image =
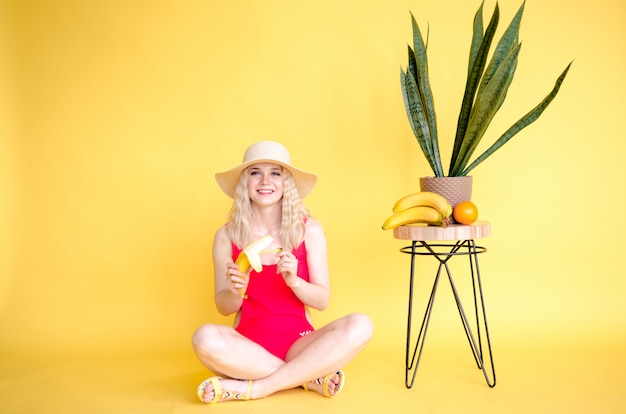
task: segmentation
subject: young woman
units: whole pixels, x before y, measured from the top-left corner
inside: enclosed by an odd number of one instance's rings
[[[233,327],[211,324],[201,326],[193,335],[192,342],[198,358],[215,375],[198,386],[198,396],[205,403],[263,398],[281,390],[299,387],[330,397],[337,395],[342,389],[345,377],[341,369],[363,349],[372,337],[373,325],[366,315],[357,313],[345,316],[317,329],[313,328],[308,308],[323,310],[329,305],[330,289],[326,240],[321,224],[311,216],[302,201],[316,183],[316,175],[292,167],[288,150],[280,144],[272,141],[259,141],[245,151],[243,163],[227,171],[215,175],[220,188],[233,200],[229,221],[216,232],[213,249],[215,300],[218,311],[224,315],[236,314]],[[261,256],[263,268],[260,272],[249,270],[244,275],[234,262],[241,251],[252,242],[269,235],[273,240]]]

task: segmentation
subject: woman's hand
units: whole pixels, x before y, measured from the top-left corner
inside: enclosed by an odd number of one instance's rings
[[[293,289],[299,286],[301,282],[301,278],[297,275],[298,265],[298,259],[290,252],[282,251],[277,254],[278,259],[277,268],[277,272],[282,274],[286,284]]]
[[[244,296],[248,286],[249,280],[249,273],[245,274],[241,272],[236,264],[232,262],[226,263],[226,275],[227,287],[230,291],[238,296]]]

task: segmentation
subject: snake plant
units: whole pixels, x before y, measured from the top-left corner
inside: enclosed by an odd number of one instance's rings
[[[524,7],[523,3],[498,42],[488,65],[487,60],[499,21],[499,10],[497,2],[488,26],[483,30],[483,3],[479,8],[474,17],[467,78],[449,167],[448,176],[464,176],[500,148],[525,127],[536,121],[556,96],[563,81],[571,65],[571,61],[560,75],[550,93],[535,107],[516,122],[505,132],[483,153],[470,163],[471,158],[489,125],[504,101],[516,69],[521,45],[519,41],[519,28]],[[428,73],[427,47],[413,14],[411,14],[413,33],[413,48],[408,45],[408,65],[406,71],[401,68],[401,85],[404,102],[410,124],[419,145],[436,177],[445,176],[441,161],[434,104]]]

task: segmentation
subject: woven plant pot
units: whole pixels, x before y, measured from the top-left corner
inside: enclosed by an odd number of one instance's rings
[[[461,202],[471,200],[472,190],[472,176],[448,177],[434,177],[420,177],[420,190],[433,192],[441,195],[446,198],[448,202],[453,208]],[[457,223],[452,216],[451,218],[452,223]]]

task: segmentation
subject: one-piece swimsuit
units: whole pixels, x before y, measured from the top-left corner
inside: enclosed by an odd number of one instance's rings
[[[306,315],[306,308],[284,281],[282,274],[277,273],[277,264],[272,265],[264,265],[261,272],[251,271],[248,287],[246,293],[247,297],[243,302],[240,312],[240,320],[235,329],[244,336],[264,347],[267,351],[284,360],[288,351],[296,340],[314,330]],[[298,268],[297,275],[305,281],[309,280],[306,247],[304,241],[292,252],[298,260]],[[232,243],[233,260],[235,260],[241,251],[236,245]]]

